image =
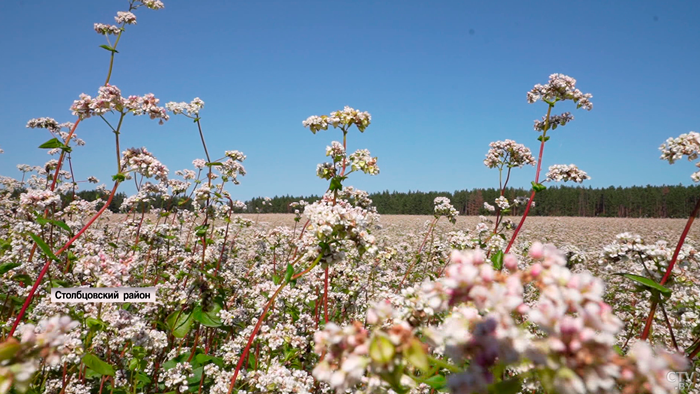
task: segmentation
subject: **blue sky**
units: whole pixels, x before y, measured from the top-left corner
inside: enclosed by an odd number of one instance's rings
[[[126,95],[153,93],[164,103],[201,97],[206,103],[201,120],[212,157],[234,149],[245,152],[248,175],[229,191],[242,200],[257,196],[321,194],[328,184],[314,176],[316,164],[325,161],[325,147],[342,136],[338,129],[313,134],[300,123],[309,116],[327,114],[346,105],[372,113],[372,123],[363,135],[353,128],[348,138],[348,150],[366,148],[379,158],[380,176],[357,175],[348,182],[366,191],[452,190],[498,186],[498,173],[482,165],[490,141],[513,139],[537,152],[538,144],[532,123],[547,111],[544,103],[526,104],[526,93],[535,83],[545,83],[552,72],[574,76],[581,91],[593,94],[593,111],[575,110],[569,102],[557,105],[555,112],[572,111],[576,120],[552,133],[545,149],[543,166],[574,163],[591,175],[593,187],[690,183],[694,166],[686,161],[671,166],[660,160],[658,147],[666,138],[700,129],[700,78],[696,71],[700,62],[700,3],[692,1],[488,2],[454,1],[204,1],[164,0],[165,10],[137,9],[138,25],[128,27],[121,40],[111,82]],[[105,40],[91,29],[94,22],[112,23],[117,11],[126,10],[128,1],[4,1],[0,7],[0,117],[1,175],[20,176],[16,164],[41,165],[50,158],[36,147],[50,137],[45,131],[24,128],[30,118],[49,116],[61,122],[75,121],[68,108],[81,92],[94,96],[107,75],[109,53],[99,47]],[[145,146],[173,171],[191,167],[192,159],[205,158],[194,123],[183,117],[174,117],[163,126],[147,119],[128,117],[122,133],[122,147]],[[108,184],[115,167],[113,135],[99,118],[91,118],[80,124],[76,132],[88,145],[74,150],[73,165],[79,181],[92,174]],[[534,177],[534,168],[515,171],[511,184],[526,187]],[[124,184],[124,191],[133,192],[132,184]]]

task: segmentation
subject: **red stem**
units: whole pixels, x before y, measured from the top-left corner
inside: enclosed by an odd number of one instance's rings
[[[700,199],[699,197],[694,209],[689,217],[670,262],[664,275],[660,282],[662,286],[669,280],[672,270],[674,267],[683,244],[695,218],[700,210]],[[657,301],[653,300],[650,312],[646,322],[645,327],[641,336],[639,339],[646,340],[649,336],[655,313]]]

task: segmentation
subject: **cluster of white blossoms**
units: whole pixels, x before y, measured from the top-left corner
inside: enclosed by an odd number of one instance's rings
[[[559,115],[551,115],[548,124],[545,116],[543,116],[542,120],[534,120],[534,131],[544,131],[546,125],[553,130],[560,126],[565,126],[566,124],[574,119],[573,115],[569,111]]]
[[[98,34],[105,35],[117,35],[121,33],[121,28],[115,25],[104,24],[100,23],[94,23],[94,29]]]
[[[244,176],[246,175],[246,171],[242,163],[246,158],[246,155],[239,151],[235,150],[225,151],[225,155],[228,159],[222,163],[222,165],[217,167],[221,173],[223,182],[231,181],[236,185],[241,184],[238,180],[238,175]]]
[[[169,119],[165,108],[158,106],[159,100],[152,94],[147,94],[143,96],[131,96],[124,98],[121,94],[120,89],[112,85],[106,85],[98,88],[98,95],[94,99],[90,96],[82,93],[79,100],[75,100],[70,109],[74,115],[84,119],[94,116],[99,116],[114,111],[121,113],[126,113],[131,112],[135,115],[148,115],[152,119],[160,119],[160,124]]]
[[[350,155],[349,159],[351,163],[351,167],[354,172],[360,170],[365,173],[371,175],[378,175],[380,171],[377,165],[377,157],[371,157],[369,150],[365,149],[360,149]]]
[[[341,143],[337,141],[332,141],[331,146],[327,146],[326,151],[326,156],[331,156],[334,162],[338,162],[342,160],[345,156],[345,149]]]
[[[576,79],[562,74],[550,74],[549,81],[546,85],[537,84],[527,94],[527,99],[528,103],[533,103],[539,100],[550,102],[568,100],[572,100],[577,104],[577,108],[583,108],[587,110],[592,110],[592,104],[589,99],[593,96],[588,93],[584,94],[580,90],[576,88]]]
[[[51,190],[31,189],[20,195],[20,206],[23,211],[29,212],[33,210],[43,210],[50,206],[61,202],[60,195]]]
[[[132,12],[124,11],[119,11],[115,17],[116,18],[114,18],[117,24],[137,24],[136,17]]]
[[[335,128],[341,127],[346,131],[353,123],[362,133],[368,127],[371,122],[371,115],[367,112],[362,112],[347,106],[343,110],[331,112],[330,115],[315,116],[311,116],[302,122],[304,127],[309,127],[314,134],[320,130],[327,130],[329,125],[333,126]]]
[[[661,159],[669,161],[670,164],[674,164],[676,160],[682,159],[683,156],[687,156],[689,161],[697,160],[700,150],[700,134],[696,132],[692,131],[686,134],[682,134],[678,137],[669,139],[659,147],[662,152]],[[690,175],[694,182],[700,182],[700,170],[699,170]],[[700,168],[700,162],[695,165]]]
[[[50,366],[53,367],[59,364],[61,360],[61,356],[69,352],[66,346],[69,339],[67,334],[80,324],[67,316],[56,316],[40,321],[37,326],[30,324],[22,324],[17,332],[21,334],[21,338],[19,342],[13,337],[4,342],[0,343],[0,386],[0,394],[7,394],[13,387],[18,392],[25,392],[34,377],[35,372],[40,368],[40,358]]]
[[[483,205],[486,210],[490,212],[495,212],[495,207],[487,202],[483,202],[485,203]]]
[[[47,129],[52,132],[56,133],[60,131],[62,126],[56,120],[52,118],[46,117],[36,118],[29,120],[26,126],[28,128],[42,128]]]
[[[152,153],[148,152],[145,147],[139,148],[132,148],[128,149],[122,153],[121,164],[121,168],[130,172],[135,172],[148,178],[153,177],[162,182],[167,182],[168,168],[155,158]]]
[[[170,102],[165,105],[166,109],[176,115],[180,114],[184,114],[191,118],[195,118],[199,116],[199,113],[204,106],[205,103],[198,97],[195,97],[190,103],[182,102]]]
[[[495,201],[496,205],[502,210],[506,210],[506,209],[510,208],[510,204],[507,198],[503,196],[499,196]]]
[[[310,254],[316,254],[321,251],[329,255],[323,257],[323,262],[332,262],[345,256],[338,243],[342,241],[351,241],[361,253],[368,252],[373,253],[376,249],[374,236],[370,234],[371,227],[378,221],[378,215],[374,209],[367,209],[361,206],[352,204],[341,196],[336,197],[332,192],[328,192],[319,200],[306,206],[303,214],[308,218],[307,237],[303,240],[307,247],[311,247]],[[331,250],[318,250],[319,243],[323,243],[329,246]]]
[[[578,183],[582,183],[584,180],[591,179],[586,172],[581,170],[575,165],[571,164],[572,165],[553,165],[549,167],[549,171],[546,175],[546,181],[554,181],[558,182],[563,181],[563,182],[572,181]]]
[[[449,198],[445,197],[436,197],[434,200],[434,214],[435,218],[440,218],[438,217],[445,216],[452,224],[456,224],[456,219],[459,213],[453,206]]]
[[[530,149],[521,144],[519,144],[512,140],[507,139],[504,141],[496,141],[489,144],[490,148],[483,163],[489,168],[502,168],[503,165],[506,165],[510,168],[517,167],[521,168],[525,165],[535,165],[536,162],[531,153]]]

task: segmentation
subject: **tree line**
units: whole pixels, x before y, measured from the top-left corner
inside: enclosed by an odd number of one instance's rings
[[[530,215],[543,216],[581,216],[653,218],[684,218],[689,215],[700,195],[700,186],[656,186],[645,186],[596,188],[586,187],[554,186],[536,194],[534,207],[530,209]],[[380,214],[398,214],[431,215],[434,209],[433,200],[439,196],[448,197],[461,215],[487,215],[491,213],[484,207],[484,202],[494,205],[494,201],[501,193],[493,187],[449,192],[433,192],[411,191],[407,192],[387,191],[369,194]],[[291,213],[295,210],[288,204],[303,199],[309,202],[317,201],[318,196],[296,197],[286,195],[273,197],[270,202],[263,204],[264,198],[255,198],[247,202],[248,210],[254,212]],[[507,188],[504,194],[511,202],[517,197],[530,197],[531,190],[519,188]],[[525,205],[511,207],[511,215],[522,215]]]
[[[541,216],[569,216],[655,218],[684,218],[689,215],[700,195],[700,185],[654,186],[643,186],[602,188],[559,186],[549,187],[535,196],[535,204],[530,211],[530,215]],[[386,191],[369,194],[380,214],[432,215],[434,208],[433,200],[439,196],[448,197],[461,215],[486,215],[493,214],[483,207],[485,202],[495,206],[494,201],[500,194],[499,190],[494,188],[477,188],[469,190],[459,190],[452,192],[421,191],[393,192]],[[303,200],[312,203],[321,197],[317,195],[305,196],[293,196],[287,195],[274,197],[267,201],[263,196],[246,201],[246,213],[293,213],[296,208],[289,204]],[[137,204],[133,209],[138,212],[150,210],[155,207],[167,210],[194,208],[192,201],[185,198],[163,199],[159,196],[152,196],[149,202]],[[64,206],[77,197],[88,201],[106,200],[106,193],[94,190],[63,194],[62,199]],[[519,188],[507,188],[504,194],[512,203],[517,197],[530,197],[530,190]],[[127,195],[121,192],[115,194],[108,208],[113,212],[118,212]],[[521,215],[524,210],[524,204],[511,207],[510,215]],[[14,190],[17,197],[23,190]],[[98,203],[98,209],[103,205]]]

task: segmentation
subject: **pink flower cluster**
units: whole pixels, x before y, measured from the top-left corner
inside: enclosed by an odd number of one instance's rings
[[[74,115],[79,116],[82,120],[94,116],[99,116],[114,111],[121,113],[126,113],[131,112],[135,115],[148,115],[152,119],[160,119],[160,124],[169,119],[165,108],[158,106],[159,100],[152,94],[147,94],[143,96],[130,96],[126,99],[121,95],[121,91],[116,86],[110,85],[106,85],[98,88],[98,95],[94,99],[90,96],[82,93],[79,100],[75,100],[70,109]]]
[[[557,101],[572,100],[577,104],[577,108],[583,108],[587,110],[592,110],[592,104],[589,99],[593,96],[588,93],[582,93],[576,86],[576,79],[562,74],[550,74],[549,81],[546,85],[537,84],[527,94],[527,100],[529,104],[541,100],[552,103]]]
[[[348,127],[354,124],[362,133],[368,127],[371,122],[371,115],[367,112],[361,112],[346,105],[343,110],[331,112],[329,116],[325,115],[319,116],[311,116],[304,121],[302,123],[304,127],[309,127],[314,134],[320,130],[327,130],[329,125],[331,125],[335,128],[341,127],[347,131]]]
[[[531,153],[530,149],[521,144],[519,144],[512,140],[507,139],[504,141],[496,141],[489,144],[490,148],[483,163],[489,168],[501,168],[506,164],[509,168],[516,167],[522,168],[525,165],[535,165],[536,162]]]

